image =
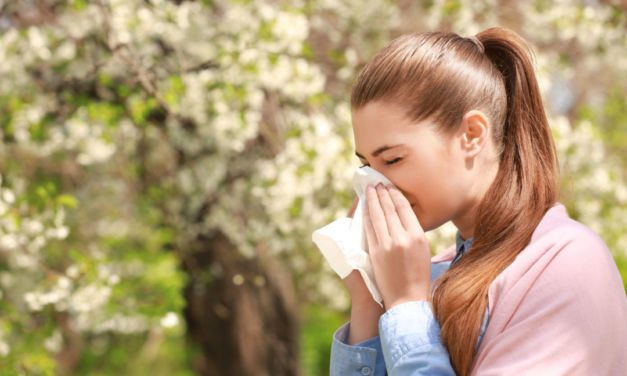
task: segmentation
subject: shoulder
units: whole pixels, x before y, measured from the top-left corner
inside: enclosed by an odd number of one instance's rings
[[[568,215],[566,207],[562,203],[557,203],[547,211],[537,226],[533,233],[530,241],[530,245],[540,242],[556,243],[567,243],[575,238],[580,239],[585,239],[593,241],[600,245],[605,246],[601,238],[591,229],[585,225],[575,220]]]
[[[536,260],[544,268],[538,275],[538,284],[547,285],[577,290],[579,294],[586,292],[597,294],[604,290],[612,289],[617,292],[624,289],[620,275],[611,253],[604,242],[597,233],[585,225],[578,223],[562,228],[557,228],[547,235],[555,239],[545,243],[549,245],[546,250],[546,254]]]
[[[537,284],[544,286],[552,286],[563,291],[568,289],[578,296],[580,300],[586,300],[590,303],[602,303],[599,298],[612,296],[618,299],[625,298],[624,285],[612,254],[603,240],[598,234],[587,226],[572,219],[568,223],[547,233],[543,242],[547,246],[545,260],[537,260],[545,268],[538,276]],[[533,247],[532,242],[529,247]]]
[[[573,368],[584,374],[613,374],[625,368],[624,349],[627,345],[627,301],[622,280],[612,256],[605,243],[598,234],[587,226],[570,218],[560,209],[545,216],[535,232],[530,242],[515,259],[491,284],[488,295],[490,320],[478,354],[478,374],[490,373],[489,369],[519,368],[533,373],[534,367],[538,369],[554,369],[558,373],[572,373]]]
[[[569,217],[563,205],[558,204],[549,210],[538,226],[529,243],[509,266],[493,281],[489,291],[489,308],[500,303],[517,304],[523,300],[541,305],[556,300],[557,296],[570,299],[584,305],[595,304],[608,305],[611,299],[625,300],[625,292],[623,283],[611,253],[599,235],[587,226]]]
[[[601,270],[616,269],[612,255],[602,238],[593,230],[584,224],[569,217],[563,205],[558,204],[548,211],[534,232],[528,246],[521,252],[520,257],[528,262],[545,262],[555,268],[570,270],[569,275],[574,272],[573,268],[578,269],[586,269],[586,274],[593,274]],[[591,269],[593,265],[602,269]]]
[[[514,264],[519,261],[531,263],[543,260],[552,263],[557,259],[563,260],[568,265],[574,265],[589,262],[593,260],[598,262],[612,260],[612,256],[603,239],[594,231],[586,225],[575,220],[569,216],[564,205],[557,203],[548,210],[534,231],[528,245],[522,250]]]

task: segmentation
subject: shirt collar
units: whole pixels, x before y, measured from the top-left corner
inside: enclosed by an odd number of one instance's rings
[[[464,240],[461,236],[459,231],[457,231],[456,236],[456,255],[453,261],[453,263],[463,256],[465,252],[466,252],[470,249],[473,238],[474,237],[470,237],[469,239]]]

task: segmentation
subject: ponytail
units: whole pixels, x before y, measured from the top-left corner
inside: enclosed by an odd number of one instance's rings
[[[506,111],[500,139],[500,161],[498,174],[479,205],[471,250],[434,282],[433,306],[435,315],[441,327],[441,338],[449,353],[453,367],[458,375],[468,375],[471,371],[476,355],[475,351],[483,317],[488,301],[488,290],[493,280],[511,263],[530,241],[532,233],[548,209],[553,206],[557,198],[559,169],[556,152],[531,61],[533,53],[522,38],[512,31],[502,28],[490,28],[475,36],[483,46],[485,55],[498,71],[505,85],[506,97]]]

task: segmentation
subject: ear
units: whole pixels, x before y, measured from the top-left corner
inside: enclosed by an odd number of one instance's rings
[[[490,124],[486,115],[482,112],[478,110],[470,110],[463,117],[460,129],[461,133],[461,145],[467,157],[475,157],[486,146],[489,139],[489,130]]]

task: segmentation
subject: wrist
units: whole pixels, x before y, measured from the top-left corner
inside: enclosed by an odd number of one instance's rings
[[[387,311],[399,305],[410,302],[419,301],[428,301],[428,297],[421,295],[413,297],[400,298],[393,300],[389,305],[385,303],[385,311]]]
[[[370,302],[360,303],[353,302],[351,309],[351,321],[347,345],[354,345],[379,335],[378,330],[378,325],[380,318],[386,311],[381,307],[370,297]]]
[[[354,308],[358,308],[361,310],[376,311],[380,311],[378,310],[384,311],[384,308],[376,302],[372,296],[368,293],[369,294],[357,295],[351,297],[351,306]]]

